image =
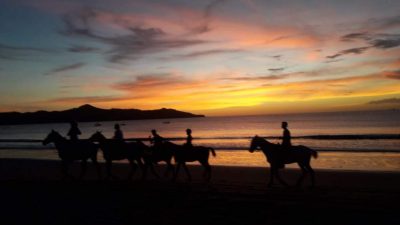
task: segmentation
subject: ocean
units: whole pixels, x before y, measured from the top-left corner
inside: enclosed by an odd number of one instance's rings
[[[82,132],[81,139],[87,138],[98,130],[108,137],[112,137],[114,124],[119,122],[126,138],[149,138],[151,129],[156,129],[160,135],[176,143],[183,143],[186,129],[191,128],[194,139],[193,144],[214,147],[217,151],[218,157],[210,161],[217,165],[266,166],[265,159],[260,152],[253,154],[248,152],[251,137],[257,135],[265,137],[273,143],[279,143],[282,134],[281,121],[287,121],[291,132],[293,145],[304,145],[319,151],[321,156],[318,160],[313,161],[317,168],[367,169],[378,170],[400,171],[400,110],[388,110],[386,111],[346,112],[298,114],[251,116],[215,117],[172,119],[91,122],[79,123],[79,127]],[[0,126],[0,158],[35,158],[58,159],[53,146],[43,146],[40,141],[53,129],[65,135],[69,128],[69,123],[49,124],[7,125]],[[378,160],[384,160],[375,165]],[[371,168],[372,164],[377,168]]]

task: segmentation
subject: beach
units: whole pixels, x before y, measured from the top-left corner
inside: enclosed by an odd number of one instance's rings
[[[11,159],[0,159],[0,169],[2,210],[1,211],[2,224],[159,224],[400,224],[400,219],[398,215],[400,195],[400,172],[331,170],[316,169],[316,188],[309,188],[309,180],[305,179],[304,185],[300,188],[293,186],[300,173],[299,169],[284,169],[280,175],[292,186],[286,188],[278,184],[267,188],[268,167],[213,166],[213,175],[209,184],[201,179],[202,168],[198,166],[189,166],[193,179],[191,183],[187,181],[182,170],[176,182],[164,177],[160,179],[151,176],[145,181],[140,180],[140,170],[131,181],[126,180],[129,169],[127,164],[119,163],[114,164],[113,171],[120,179],[116,180],[98,180],[93,166],[89,163],[87,176],[80,180],[60,180],[60,162],[56,160]],[[70,171],[76,178],[79,173],[79,164],[74,164]],[[160,164],[158,169],[161,175],[165,168]]]

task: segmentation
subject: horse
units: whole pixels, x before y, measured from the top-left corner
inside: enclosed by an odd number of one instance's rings
[[[140,167],[144,167],[141,159],[143,154],[143,150],[137,147],[136,143],[133,142],[129,143],[122,140],[111,139],[107,139],[100,131],[96,131],[89,139],[90,141],[99,143],[99,146],[103,153],[103,157],[106,162],[107,178],[111,177],[112,178],[116,178],[112,173],[112,160],[121,160],[126,159],[130,162],[131,170],[128,176],[130,180],[136,171],[137,167],[136,162]]]
[[[176,150],[176,145],[170,142],[166,141],[163,142],[155,146],[149,147],[148,151],[143,155],[144,162],[145,162],[142,179],[146,179],[147,169],[149,166],[152,170],[153,174],[155,174],[154,167],[153,169],[153,164],[156,164],[163,161],[167,163],[167,167],[166,171],[164,175],[167,176],[172,170],[173,176],[174,178],[175,176],[175,171],[174,167],[171,162]]]
[[[198,146],[182,146],[176,145],[175,147],[176,149],[174,157],[175,161],[177,164],[174,180],[175,180],[178,174],[181,165],[183,167],[187,175],[189,182],[191,179],[191,175],[186,165],[186,162],[192,162],[197,161],[204,167],[204,171],[203,176],[207,182],[211,179],[211,167],[208,161],[209,159],[209,152],[211,151],[212,155],[216,158],[216,154],[214,149],[210,147]]]
[[[81,173],[79,177],[81,180],[86,172],[87,166],[87,160],[91,159],[92,163],[96,166],[97,172],[99,178],[101,177],[101,173],[100,166],[97,161],[97,155],[98,147],[97,145],[86,140],[78,140],[74,141],[68,140],[62,136],[56,131],[52,130],[43,141],[43,145],[46,145],[50,143],[54,143],[62,163],[62,167],[63,179],[69,176],[68,171],[68,167],[70,163],[77,160],[81,160]]]
[[[284,149],[280,144],[274,144],[269,142],[263,138],[256,135],[256,136],[252,138],[250,147],[249,151],[252,153],[258,148],[260,148],[266,157],[267,161],[270,165],[270,178],[268,186],[272,186],[274,181],[274,176],[279,180],[281,184],[287,186],[287,183],[280,178],[279,173],[279,168],[282,168],[284,164],[297,163],[302,170],[302,174],[297,181],[297,186],[301,185],[306,174],[310,173],[311,177],[311,186],[314,187],[315,183],[315,173],[310,164],[311,157],[318,158],[318,153],[314,150],[302,145],[298,146],[292,146],[289,150]]]

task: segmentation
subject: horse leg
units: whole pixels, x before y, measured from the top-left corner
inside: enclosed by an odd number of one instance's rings
[[[175,181],[177,177],[182,163],[178,162],[176,168],[175,174],[173,180]]]
[[[87,168],[87,160],[85,159],[81,161],[81,175],[80,173],[79,179],[82,179],[86,172]]]
[[[164,173],[164,177],[168,177],[170,169],[170,162],[166,161],[167,165],[167,167]]]
[[[62,176],[62,180],[65,180],[68,176],[68,164],[67,162],[63,160],[61,163],[61,171],[63,178]]]
[[[130,172],[128,176],[128,180],[131,180],[137,169],[137,166],[133,160],[134,159],[129,159],[129,161],[131,168]]]
[[[208,182],[211,178],[211,168],[210,164],[206,161],[201,161],[200,163],[203,165],[204,169],[203,175],[204,179]]]
[[[187,179],[190,183],[191,179],[191,175],[189,170],[185,162],[182,163],[182,164],[187,176]]]
[[[155,170],[153,163],[150,163],[150,169],[152,173],[155,177],[159,179],[160,177],[156,171]]]
[[[311,176],[311,187],[314,187],[315,185],[315,173],[313,169],[312,168],[309,163],[306,165],[305,164],[306,169],[307,169]]]
[[[305,176],[307,173],[307,171],[304,165],[300,163],[298,163],[298,164],[301,169],[302,173],[298,180],[297,179],[296,186],[300,187],[303,181]]]
[[[175,174],[175,170],[174,167],[171,162],[172,161],[167,161],[167,169],[164,175],[164,176],[168,177],[170,171],[172,171],[174,177]]]
[[[268,187],[272,187],[272,186],[274,182],[275,171],[275,169],[276,171],[275,166],[271,165],[270,168],[270,176],[268,184]]]
[[[97,160],[97,157],[96,156],[91,158],[92,162],[96,168],[97,174],[99,181],[101,178],[101,169],[100,165]]]
[[[276,177],[281,184],[285,186],[289,186],[288,185],[280,176],[279,173],[279,169],[277,168],[275,172]]]
[[[150,163],[145,162],[144,166],[142,168],[142,178],[140,179],[145,180],[147,176],[147,171],[149,164]]]
[[[112,172],[112,161],[110,160],[106,160],[106,165],[107,177],[106,179],[112,178],[113,177]]]

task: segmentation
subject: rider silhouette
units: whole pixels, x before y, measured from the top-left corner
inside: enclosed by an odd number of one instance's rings
[[[192,132],[192,130],[190,129],[186,129],[187,138],[186,139],[186,144],[185,142],[184,146],[189,148],[193,147],[192,142],[193,138],[191,134]]]
[[[158,146],[163,143],[164,139],[164,138],[159,135],[155,129],[154,128],[151,132],[153,136],[154,137],[150,137],[150,141],[154,146]]]
[[[78,139],[78,135],[82,134],[81,133],[81,132],[78,127],[78,125],[76,121],[71,121],[70,123],[70,127],[71,125],[69,132],[68,130],[67,136],[69,136],[71,141],[77,141]]]
[[[289,148],[293,145],[291,145],[291,136],[290,132],[287,127],[288,127],[288,123],[284,121],[281,126],[284,130],[283,131],[282,144],[281,144],[286,150],[291,149]]]
[[[113,139],[119,140],[123,140],[124,139],[123,137],[123,133],[121,129],[120,130],[120,126],[119,124],[115,124],[114,126],[115,132],[114,130],[114,135]]]

